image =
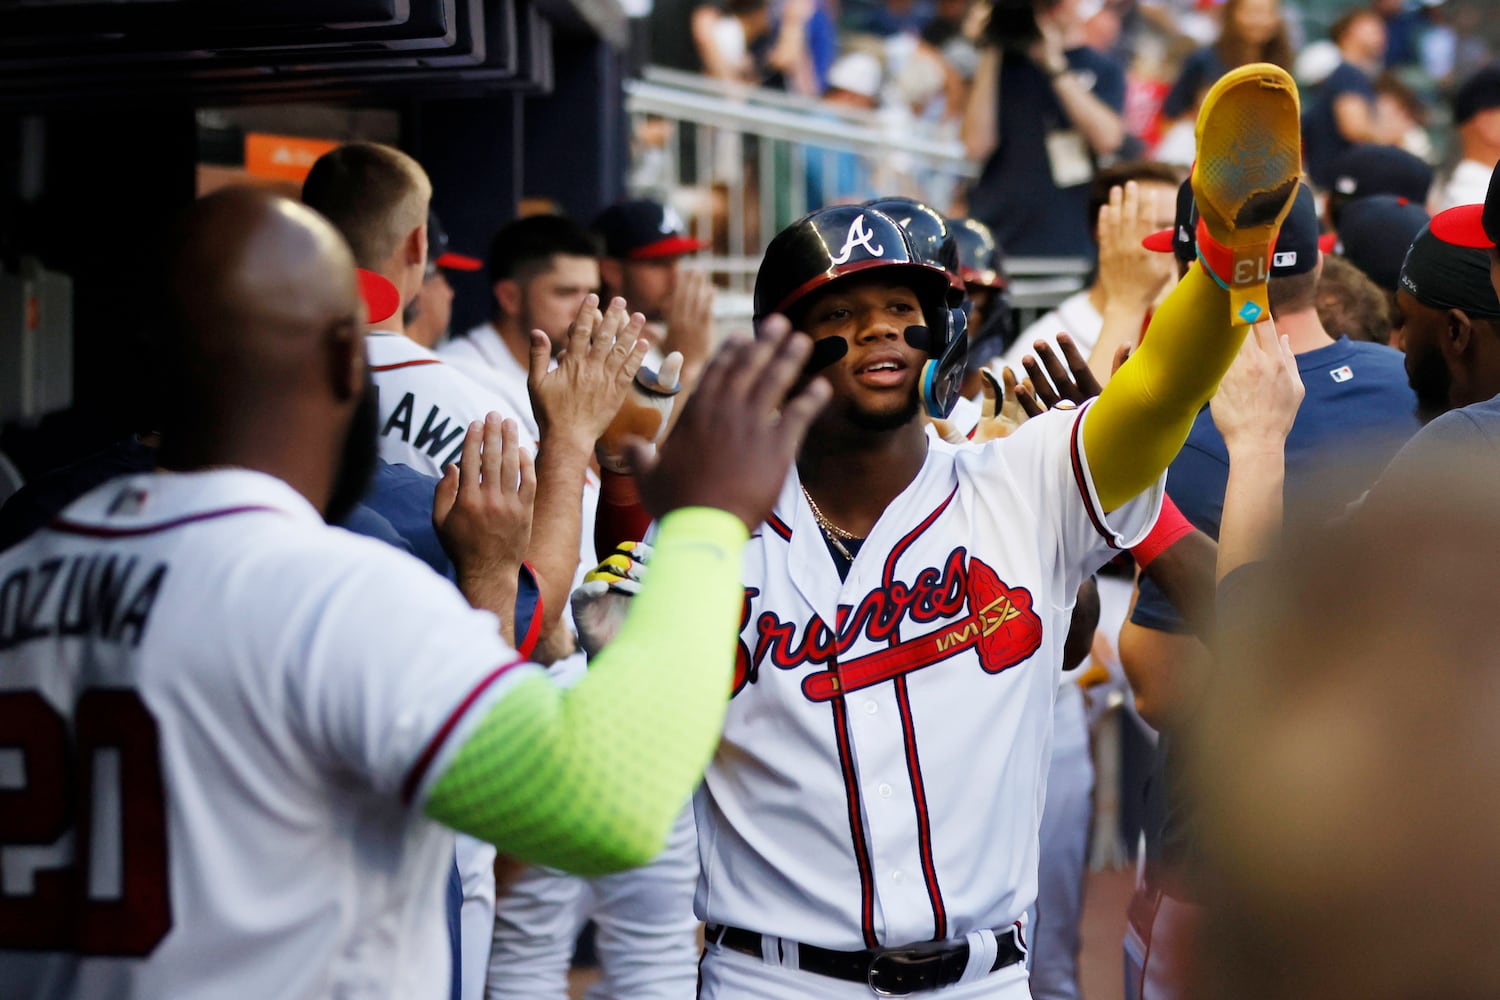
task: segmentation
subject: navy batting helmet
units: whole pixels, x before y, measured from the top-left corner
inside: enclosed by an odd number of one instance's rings
[[[924,367],[921,382],[924,406],[930,415],[946,417],[956,403],[967,347],[964,329],[955,319],[951,301],[953,287],[945,269],[925,262],[908,231],[885,213],[867,206],[837,206],[813,212],[780,232],[768,247],[756,279],[753,300],[756,320],[780,311],[797,323],[806,300],[835,280],[864,272],[888,272],[891,281],[910,287],[917,297],[927,326],[909,326],[905,332],[907,342],[935,358]],[[831,339],[813,356],[812,370],[836,362],[849,347],[842,339]]]

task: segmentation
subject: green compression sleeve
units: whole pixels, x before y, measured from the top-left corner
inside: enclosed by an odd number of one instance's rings
[[[720,736],[730,688],[742,605],[741,560],[747,533],[739,518],[717,509],[695,508],[673,512],[661,522],[646,581],[616,639],[591,664],[588,674],[574,687],[563,691],[542,675],[521,680],[489,712],[436,781],[425,804],[428,815],[450,827],[492,843],[510,856],[587,876],[643,865],[663,850],[671,826],[700,780]]]
[[[1234,359],[1249,327],[1230,327],[1229,294],[1195,264],[1155,313],[1139,348],[1112,378],[1086,416],[1082,434],[1087,461],[1099,499],[1106,511],[1117,509],[1151,486],[1179,452],[1201,407],[1212,397],[1222,376]]]

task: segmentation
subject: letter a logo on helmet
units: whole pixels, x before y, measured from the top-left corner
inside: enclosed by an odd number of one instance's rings
[[[862,247],[870,257],[879,258],[884,256],[884,245],[873,245],[874,234],[866,227],[864,214],[859,214],[851,224],[843,246],[837,255],[830,259],[831,265],[838,266],[847,263],[851,258],[855,247]]]

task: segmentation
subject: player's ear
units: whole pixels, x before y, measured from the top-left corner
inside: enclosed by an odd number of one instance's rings
[[[330,390],[339,402],[347,402],[358,397],[368,377],[368,366],[365,348],[365,335],[360,323],[351,320],[337,323],[329,327],[323,346],[326,359]]]
[[[425,266],[428,252],[428,239],[427,226],[425,221],[408,234],[402,245],[403,263],[409,266]]]
[[[493,294],[502,313],[509,316],[518,316],[521,311],[521,290],[519,282],[513,279],[502,279],[493,285]]]
[[[1447,315],[1447,353],[1456,356],[1462,355],[1469,347],[1472,336],[1472,322],[1463,310],[1456,308],[1450,308]]]

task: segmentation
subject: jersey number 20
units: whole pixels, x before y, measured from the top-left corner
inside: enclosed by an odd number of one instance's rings
[[[77,703],[71,740],[65,718],[37,692],[0,692],[0,751],[20,752],[23,786],[0,789],[0,850],[8,854],[52,845],[71,834],[73,865],[35,870],[29,888],[0,884],[0,949],[71,952],[85,955],[138,957],[148,955],[171,928],[164,790],[159,761],[156,723],[136,692],[128,689],[91,689]]]

